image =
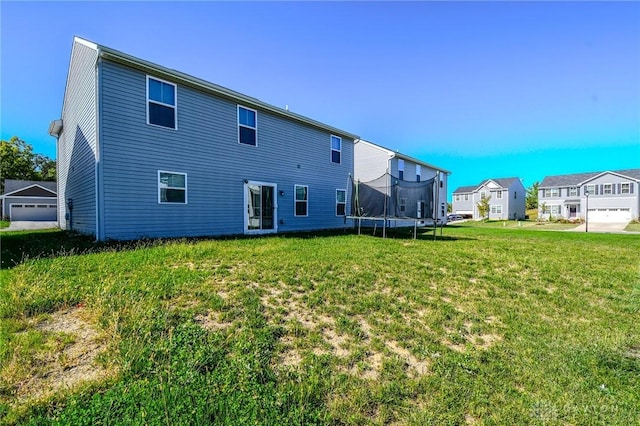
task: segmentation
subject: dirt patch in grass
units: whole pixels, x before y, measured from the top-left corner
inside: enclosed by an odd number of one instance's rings
[[[105,367],[97,362],[97,357],[107,349],[107,342],[87,319],[83,308],[77,307],[53,313],[49,318],[34,325],[36,329],[45,333],[48,339],[53,340],[54,344],[48,346],[51,350],[38,354],[28,378],[19,380],[15,385],[16,406],[34,400],[47,398],[61,391],[72,389],[82,384],[99,381],[115,375],[116,371]],[[17,362],[16,359],[9,362]]]
[[[203,314],[199,314],[194,317],[194,321],[207,331],[219,331],[227,329],[231,324],[222,320],[220,313],[208,310]]]

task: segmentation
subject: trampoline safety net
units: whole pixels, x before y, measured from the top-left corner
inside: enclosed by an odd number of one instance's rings
[[[378,217],[419,219],[429,219],[434,218],[434,178],[420,182],[414,182],[404,181],[388,173],[378,178],[367,182],[354,181],[351,194],[352,216],[361,217]]]

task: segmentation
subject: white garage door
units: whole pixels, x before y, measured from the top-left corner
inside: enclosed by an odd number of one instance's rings
[[[619,208],[621,209],[610,208],[612,209],[589,209],[589,220],[595,222],[623,222],[631,220],[631,209]]]
[[[57,221],[57,209],[55,204],[12,204],[10,208],[10,217],[11,221]]]

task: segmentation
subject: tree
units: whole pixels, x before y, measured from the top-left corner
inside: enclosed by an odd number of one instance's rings
[[[448,201],[447,206],[447,213],[452,213],[452,203],[449,203]]]
[[[0,184],[0,191],[4,192],[4,179],[33,180],[37,181],[41,180],[54,181],[56,178],[56,161],[46,156],[39,154],[35,154],[31,145],[16,136],[12,136],[9,141],[3,140],[0,141],[0,171],[1,175]]]
[[[527,189],[526,198],[526,209],[537,209],[538,207],[538,196],[539,182],[534,182],[532,186]]]
[[[488,219],[490,208],[490,204],[489,204],[491,197],[483,194],[480,200],[477,204],[478,211],[481,217],[487,219]]]

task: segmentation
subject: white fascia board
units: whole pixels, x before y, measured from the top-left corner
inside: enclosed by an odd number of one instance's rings
[[[38,184],[33,184],[19,189],[17,189],[8,193],[3,194],[2,197],[10,196],[11,195],[24,190],[36,187],[40,188],[48,192],[49,192],[55,196],[57,196],[56,192],[53,191]],[[35,197],[45,198],[47,198],[43,196],[37,196]]]

